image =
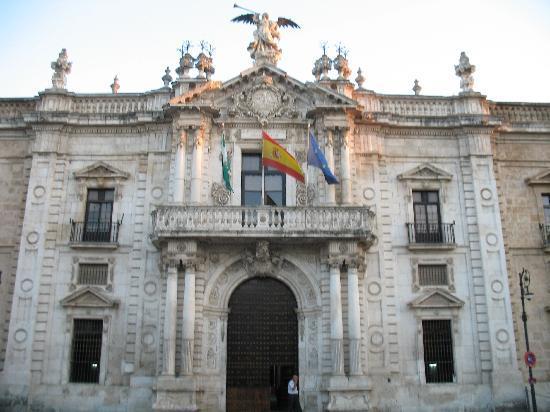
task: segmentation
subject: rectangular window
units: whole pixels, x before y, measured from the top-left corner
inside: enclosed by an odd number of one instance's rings
[[[242,166],[241,183],[242,187],[241,202],[243,206],[258,206],[262,205],[275,206],[284,206],[286,203],[286,182],[285,175],[277,170],[269,167],[262,167],[261,154],[242,154]]]
[[[437,191],[412,191],[413,199],[415,240],[418,242],[432,242],[437,243],[442,241],[441,223],[440,216],[439,197]]]
[[[78,279],[77,283],[81,285],[107,285],[108,275],[108,264],[96,264],[80,263],[79,266],[78,275]]]
[[[99,319],[74,319],[74,323],[72,345],[70,371],[70,381],[77,383],[99,383],[100,367],[103,325],[103,320]]]
[[[546,225],[550,225],[550,194],[542,194],[543,205],[544,217],[544,224]]]
[[[83,236],[83,241],[102,242],[109,242],[111,239],[113,200],[114,200],[114,189],[89,189],[87,196],[86,211]]]
[[[454,368],[451,320],[422,320],[424,357],[426,383],[441,383],[454,381]]]
[[[433,265],[418,265],[419,285],[422,286],[447,286],[448,284],[447,265],[443,264],[437,264]]]

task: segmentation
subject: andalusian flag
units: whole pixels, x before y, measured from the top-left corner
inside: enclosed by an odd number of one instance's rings
[[[264,131],[262,131],[262,164],[276,169],[295,178],[297,180],[303,183],[305,182],[305,175],[296,159],[289,153],[276,141],[272,138]]]
[[[231,184],[231,175],[230,164],[228,160],[228,156],[226,147],[225,142],[225,138],[224,133],[222,130],[221,143],[221,152],[222,168],[222,172],[225,188],[231,192],[233,192]]]

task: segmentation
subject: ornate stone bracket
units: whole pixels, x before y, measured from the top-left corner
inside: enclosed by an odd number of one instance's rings
[[[244,253],[242,259],[243,267],[249,276],[272,276],[280,270],[283,264],[283,260],[278,255],[274,254],[270,251],[270,246],[268,241],[263,240],[257,242],[255,253],[247,249]]]

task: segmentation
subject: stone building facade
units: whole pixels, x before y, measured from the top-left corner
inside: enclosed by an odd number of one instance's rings
[[[539,358],[535,372],[540,390],[548,392],[550,349],[548,301],[550,265],[549,245],[550,141],[550,104],[495,103],[473,90],[473,69],[464,53],[456,70],[461,79],[461,93],[452,97],[422,96],[417,83],[414,95],[382,95],[364,88],[361,73],[352,84],[346,58],[322,56],[314,66],[315,81],[303,83],[277,67],[273,51],[263,55],[255,45],[253,67],[224,82],[212,81],[212,58],[183,54],[175,81],[166,72],[163,88],[145,93],[118,94],[118,80],[112,94],[82,94],[66,91],[66,76],[71,70],[64,51],[54,65],[53,87],[32,98],[0,100],[1,233],[0,404],[4,410],[178,410],[224,411],[283,405],[288,375],[300,373],[300,400],[305,411],[425,410],[524,410],[526,405],[522,334],[516,274],[523,267],[530,269],[535,296],[528,306],[532,346]],[[307,170],[306,184],[258,166],[262,129],[278,140]],[[314,133],[340,183],[328,186],[317,169],[306,168],[309,131]],[[232,193],[222,180],[222,134],[229,153]],[[254,335],[255,322],[268,324],[270,330]],[[248,385],[242,371],[243,365],[251,369]]]

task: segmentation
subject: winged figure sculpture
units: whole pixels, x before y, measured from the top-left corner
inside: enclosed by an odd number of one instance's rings
[[[280,38],[279,27],[301,28],[299,25],[290,19],[280,17],[275,21],[270,20],[267,13],[260,14],[258,13],[248,13],[236,17],[231,20],[233,22],[251,24],[256,24],[256,29],[254,32],[254,41],[249,44],[248,49],[253,59],[259,64],[266,62],[276,64],[281,55],[281,50],[277,44]]]

